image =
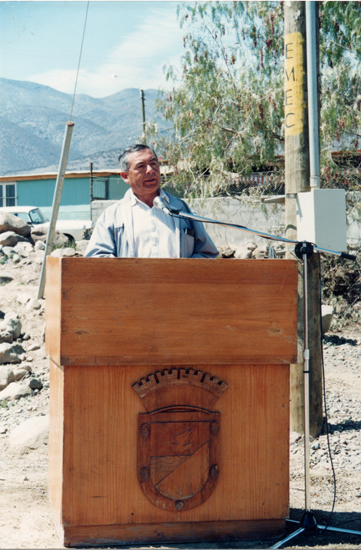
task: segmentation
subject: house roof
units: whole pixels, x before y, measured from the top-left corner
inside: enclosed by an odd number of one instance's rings
[[[33,170],[29,175],[23,172],[19,174],[11,174],[0,176],[0,183],[4,183],[22,181],[26,181],[50,179],[56,179],[58,175],[58,172],[43,172],[43,174],[39,168],[39,173],[35,174]],[[119,169],[108,169],[106,170],[92,170],[93,177],[99,177],[120,176],[120,172]],[[65,179],[84,177],[85,178],[90,178],[90,170],[68,170],[65,175]],[[160,168],[161,174],[165,174],[169,171],[168,164],[168,160],[160,159]]]
[[[32,174],[25,174],[0,176],[0,183],[3,182],[28,181],[33,180],[56,179],[59,173],[55,172],[48,172],[50,173]],[[108,170],[93,170],[92,173],[94,177],[99,177],[120,176],[119,170],[113,169]],[[86,171],[74,171],[66,172],[65,179],[84,177],[90,177],[90,171],[88,170]]]

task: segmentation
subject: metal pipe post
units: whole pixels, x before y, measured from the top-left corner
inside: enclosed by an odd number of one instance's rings
[[[318,102],[318,85],[317,78],[318,74],[317,59],[317,47],[316,16],[316,1],[306,1],[306,21],[307,63],[308,110],[309,124],[310,183],[311,188],[320,188],[320,163],[319,140],[319,125]]]
[[[308,261],[307,254],[303,254],[303,277],[304,299],[304,449],[305,491],[305,511],[310,512],[310,468],[309,464],[310,456],[309,444],[310,426],[309,380],[310,374],[309,367],[310,369],[310,356],[308,332],[309,329],[308,324],[308,276],[307,263]]]
[[[61,155],[58,173],[53,200],[51,216],[49,225],[41,272],[38,290],[38,300],[44,296],[45,286],[46,262],[46,258],[51,252],[53,242],[56,228],[56,223],[60,204],[63,185],[64,181],[68,158],[74,123],[70,121],[66,123],[66,127]]]
[[[145,112],[145,101],[144,90],[140,90],[140,96],[142,112],[142,119],[143,137],[143,141],[145,138],[145,129],[146,125]]]

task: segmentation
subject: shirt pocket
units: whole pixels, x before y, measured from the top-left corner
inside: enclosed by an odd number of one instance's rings
[[[114,237],[116,241],[119,237],[121,238],[123,236],[124,232],[124,223],[115,223],[114,226]]]

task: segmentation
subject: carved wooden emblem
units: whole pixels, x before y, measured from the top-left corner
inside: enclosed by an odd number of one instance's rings
[[[166,510],[178,512],[196,507],[203,503],[214,490],[219,476],[218,453],[220,433],[220,413],[211,410],[219,398],[228,387],[225,383],[200,371],[180,369],[153,373],[132,386],[142,400],[148,412],[139,414],[138,425],[138,458],[137,465],[139,482],[146,496],[156,505]]]

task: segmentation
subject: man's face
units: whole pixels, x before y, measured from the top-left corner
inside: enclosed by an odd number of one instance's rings
[[[148,149],[137,151],[129,154],[129,166],[128,173],[122,172],[120,173],[125,182],[129,184],[132,189],[134,194],[143,202],[152,204],[154,197],[158,195],[158,191],[160,184],[160,172],[158,162],[152,151]]]

